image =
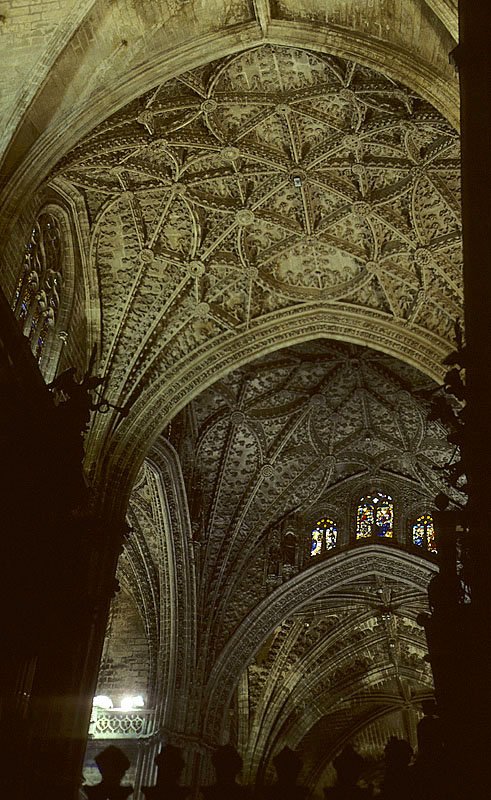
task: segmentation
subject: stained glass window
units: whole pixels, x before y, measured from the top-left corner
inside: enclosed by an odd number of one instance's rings
[[[30,238],[25,249],[23,270],[17,286],[13,304],[14,312],[31,344],[31,348],[38,362],[40,361],[48,338],[56,323],[60,301],[60,294],[62,287],[61,265],[62,261],[62,238],[58,220],[50,213],[39,214],[32,228]]]
[[[356,532],[356,539],[374,537],[391,538],[393,535],[393,505],[392,498],[388,495],[378,492],[371,495],[368,495],[361,499],[357,509]]]
[[[334,521],[323,517],[322,519],[318,520],[311,534],[311,556],[316,556],[327,550],[333,549],[337,544],[337,527]]]
[[[413,544],[434,553],[437,552],[435,541],[434,525],[432,516],[428,514],[423,514],[417,518],[413,526],[412,535]]]

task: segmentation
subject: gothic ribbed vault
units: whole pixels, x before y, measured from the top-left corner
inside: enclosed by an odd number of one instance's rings
[[[306,783],[317,793],[330,776],[332,757],[349,740],[368,756],[377,758],[390,732],[413,740],[421,700],[432,692],[425,643],[415,618],[425,606],[426,586],[436,568],[434,556],[412,546],[411,527],[418,514],[432,513],[435,494],[445,488],[441,467],[455,456],[440,425],[431,419],[419,392],[440,382],[462,304],[457,77],[447,59],[457,40],[456,0],[392,0],[366,4],[362,15],[357,0],[166,0],[162,2],[42,0],[43,16],[22,38],[21,8],[0,17],[0,32],[12,46],[0,77],[4,123],[0,136],[2,287],[13,306],[26,247],[40,208],[54,214],[63,233],[65,313],[54,331],[58,344],[46,358],[54,372],[74,365],[83,372],[94,344],[106,399],[131,411],[95,415],[86,442],[86,466],[98,505],[110,519],[128,518],[133,530],[118,564],[121,591],[112,606],[98,690],[118,697],[127,692],[144,693],[148,710],[131,720],[108,714],[94,723],[106,738],[168,740],[187,748],[189,779],[206,776],[196,758],[229,738],[239,743],[247,779],[268,777],[272,757],[285,742],[303,753]],[[394,499],[394,540],[374,543],[354,541],[358,498],[380,489]],[[309,553],[311,527],[326,514],[337,522],[338,547],[313,559]],[[134,749],[138,783],[150,778],[152,759]]]
[[[107,641],[98,692],[120,694],[129,689],[145,693],[155,715],[153,723],[175,742],[200,747],[231,737],[239,742],[247,779],[263,778],[272,757],[285,742],[303,752],[306,780],[313,789],[329,780],[330,761],[345,741],[353,741],[368,757],[377,758],[390,732],[414,741],[421,700],[431,695],[432,685],[423,633],[415,618],[426,606],[426,587],[436,567],[431,555],[412,545],[411,526],[419,513],[433,511],[433,496],[445,486],[440,469],[453,456],[440,423],[428,420],[428,411],[417,392],[433,383],[413,368],[371,349],[320,340],[276,352],[230,373],[196,398],[165,430],[149,454],[131,496],[129,517],[134,533],[120,561],[119,575],[124,591],[121,601],[133,607],[148,655],[129,665],[114,634]],[[378,488],[392,495],[395,509],[394,540],[376,544],[355,542],[356,504],[361,496]],[[328,514],[338,525],[338,546],[321,558],[310,557],[310,532],[317,519]],[[294,536],[294,553],[285,549],[286,536]]]
[[[91,226],[91,259],[98,272],[103,328],[101,368],[110,377],[107,396],[120,405],[133,402],[132,419],[115,430],[100,416],[93,429],[91,459],[105,441],[114,459],[135,469],[135,446],[143,454],[157,434],[155,419],[167,419],[217,376],[254,355],[321,334],[369,345],[408,361],[437,378],[461,305],[461,259],[458,194],[459,149],[455,131],[426,101],[383,75],[349,61],[297,49],[265,45],[199,68],[153,89],[101,124],[58,165],[54,180],[83,192]]]

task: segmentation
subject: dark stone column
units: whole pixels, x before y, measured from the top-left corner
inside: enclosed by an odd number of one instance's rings
[[[0,595],[0,633],[2,645],[0,664],[0,751],[7,765],[0,772],[0,795],[15,800],[32,800],[36,797],[48,797],[52,800],[74,800],[78,794],[92,698],[99,664],[110,599],[117,587],[113,574],[127,526],[108,518],[95,508],[82,468],[82,432],[67,419],[66,410],[56,406],[5,299],[0,291],[0,474],[1,478]]]
[[[462,205],[464,261],[465,349],[460,365],[465,367],[465,428],[462,453],[468,484],[468,504],[464,514],[445,511],[438,515],[440,575],[430,583],[429,595],[432,613],[421,618],[426,630],[447,757],[447,770],[450,780],[444,795],[456,800],[488,798],[490,790],[489,767],[491,763],[491,217],[491,5],[481,0],[459,0],[460,42],[453,54],[459,73],[461,92]],[[465,566],[465,579],[470,585],[470,597],[464,597],[457,575],[455,546],[457,521],[467,528],[465,547],[468,557]]]
[[[470,563],[471,606],[467,609],[465,631],[459,646],[465,651],[465,659],[461,659],[461,693],[469,702],[463,707],[462,746],[468,757],[468,772],[464,779],[472,784],[462,787],[461,797],[489,797],[488,773],[491,762],[491,6],[481,0],[461,0],[459,4],[460,28],[460,42],[455,54],[461,89],[462,191],[463,238],[464,248],[464,276],[467,398],[464,456],[469,492],[468,512]]]
[[[462,202],[464,261],[465,331],[467,350],[466,376],[467,394],[467,425],[465,449],[465,458],[469,489],[469,510],[472,539],[472,586],[473,602],[486,611],[491,610],[491,594],[489,587],[491,576],[491,45],[491,10],[489,3],[478,0],[460,0],[460,42],[456,54],[461,90],[462,188]]]

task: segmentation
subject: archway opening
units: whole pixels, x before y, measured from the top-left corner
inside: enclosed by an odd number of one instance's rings
[[[162,432],[144,464],[130,500],[129,521],[134,530],[120,563],[120,578],[134,598],[148,640],[153,685],[148,694],[150,723],[142,739],[160,730],[164,740],[187,745],[191,763],[221,741],[233,740],[244,753],[244,777],[253,781],[268,778],[271,760],[281,743],[304,750],[306,779],[313,788],[325,779],[330,765],[313,752],[314,731],[324,717],[332,722],[331,758],[344,741],[368,742],[364,729],[376,724],[379,739],[386,719],[412,740],[421,700],[432,690],[422,633],[414,619],[425,604],[425,587],[435,569],[434,554],[413,539],[416,520],[431,513],[434,495],[445,486],[442,469],[454,454],[441,425],[428,417],[429,410],[418,394],[432,382],[416,369],[375,350],[321,339],[277,351],[229,373],[191,402]],[[391,498],[391,536],[356,537],[360,502],[369,497]],[[312,529],[326,518],[336,523],[336,544],[312,556]],[[368,651],[376,648],[382,668],[373,672]],[[363,744],[364,753],[373,760],[376,752]],[[96,693],[107,695],[103,677]],[[117,716],[108,709],[101,716]],[[349,672],[350,686],[342,684]]]

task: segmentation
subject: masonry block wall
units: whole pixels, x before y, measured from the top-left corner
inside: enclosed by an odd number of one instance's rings
[[[127,592],[121,589],[112,604],[99,676],[97,694],[109,695],[115,707],[119,707],[123,697],[127,695],[142,695],[146,701],[148,689],[148,674],[149,660],[148,643],[143,624],[132,596]]]

